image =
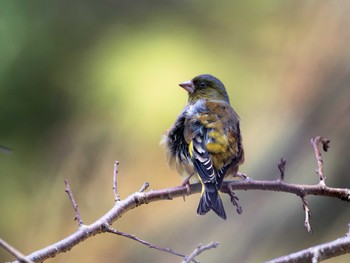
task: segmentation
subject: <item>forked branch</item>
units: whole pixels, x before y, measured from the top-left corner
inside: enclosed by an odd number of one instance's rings
[[[195,261],[194,257],[205,250],[216,247],[218,243],[211,243],[206,246],[199,246],[188,256],[170,249],[162,248],[140,239],[130,234],[127,234],[111,228],[111,225],[123,215],[132,209],[142,205],[157,201],[168,200],[179,197],[182,197],[201,192],[201,184],[192,184],[190,193],[186,186],[178,186],[160,190],[154,190],[146,191],[149,186],[147,182],[143,184],[140,190],[130,195],[121,201],[117,191],[117,185],[118,163],[115,162],[113,178],[113,190],[115,202],[114,206],[105,214],[90,225],[84,225],[81,216],[69,185],[65,180],[66,190],[73,205],[77,219],[79,223],[79,227],[76,232],[61,240],[47,247],[34,252],[23,258],[19,253],[16,257],[19,261],[15,262],[41,262],[60,253],[65,252],[92,236],[103,233],[108,232],[130,238],[150,247],[158,249],[184,258],[184,262]],[[350,203],[350,190],[345,188],[335,188],[326,186],[323,171],[323,161],[317,144],[322,143],[324,151],[329,148],[329,140],[323,138],[318,136],[311,141],[314,148],[318,166],[317,172],[320,180],[320,184],[310,185],[289,184],[284,181],[286,160],[282,159],[278,166],[280,173],[280,178],[273,181],[264,181],[254,180],[245,176],[247,179],[239,181],[226,181],[222,183],[221,191],[229,194],[233,205],[237,207],[237,212],[241,213],[241,207],[238,202],[238,198],[233,191],[240,190],[258,190],[284,192],[294,194],[300,197],[303,203],[303,207],[305,212],[305,225],[309,233],[311,233],[310,216],[310,210],[305,197],[311,195],[324,196],[336,198]],[[299,257],[299,253],[304,253],[304,255],[312,255],[312,259],[318,260],[329,257],[320,252],[312,254],[316,248],[319,251],[331,251],[335,253],[348,253],[350,249],[349,232],[347,237],[303,251],[296,253],[296,257]],[[285,262],[283,261],[271,261],[274,262]]]
[[[136,192],[127,197],[123,200],[116,202],[112,209],[105,214],[90,225],[82,225],[77,231],[65,238],[47,247],[34,252],[26,257],[35,262],[40,262],[51,257],[54,257],[58,254],[67,251],[88,238],[101,233],[107,232],[105,225],[112,225],[116,220],[129,211],[139,206],[153,202],[167,200],[188,195],[186,186],[179,186],[160,190],[151,190],[147,192]],[[350,190],[343,188],[335,188],[318,185],[305,185],[289,184],[279,180],[271,181],[246,180],[244,181],[225,181],[222,186],[222,190],[230,191],[233,190],[266,190],[290,193],[300,196],[314,195],[331,197],[350,202]],[[199,193],[201,190],[201,184],[191,184],[191,194]]]

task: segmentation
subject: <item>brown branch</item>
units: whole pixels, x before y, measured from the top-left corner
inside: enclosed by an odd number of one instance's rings
[[[307,230],[307,231],[311,236],[312,232],[312,229],[310,224],[311,212],[308,206],[308,202],[306,201],[305,197],[302,197],[303,209],[305,213],[305,218],[304,225]]]
[[[49,258],[54,257],[58,254],[69,250],[81,242],[92,236],[106,232],[105,224],[110,225],[123,215],[132,209],[142,205],[157,201],[166,200],[171,200],[177,197],[187,196],[188,194],[186,186],[179,186],[160,190],[151,190],[147,192],[135,192],[123,200],[116,202],[112,209],[96,221],[89,225],[81,225],[79,229],[69,236],[47,247],[34,252],[26,257],[36,262],[39,262]],[[227,191],[232,188],[232,190],[266,190],[296,194],[298,196],[303,197],[308,195],[327,196],[350,202],[350,189],[335,188],[319,185],[305,185],[289,184],[279,180],[273,181],[258,181],[253,179],[241,181],[225,181],[222,186],[221,191]],[[201,190],[201,184],[191,184],[191,194],[199,193]]]
[[[326,186],[318,185],[310,185],[294,184],[283,182],[279,180],[269,181],[265,181],[257,180],[249,179],[251,180],[239,181],[225,181],[222,186],[221,191],[223,191],[230,186],[234,190],[262,190],[269,191],[284,192],[294,194],[300,197],[311,195],[320,196],[325,196],[330,197],[337,198],[344,201],[350,202],[350,189],[344,188],[335,188]],[[191,185],[191,194],[194,190],[194,185]],[[195,190],[200,190],[200,184],[195,188],[199,188]]]
[[[171,200],[177,197],[183,197],[200,192],[202,187],[200,183],[191,185],[190,192],[187,185],[174,187],[166,189],[146,191],[150,183],[144,183],[140,190],[132,194],[123,200],[120,200],[117,189],[118,162],[115,161],[113,183],[113,189],[115,200],[115,206],[104,215],[90,225],[83,225],[78,207],[75,201],[67,180],[65,180],[66,187],[65,190],[68,194],[74,208],[76,215],[75,219],[79,221],[79,229],[74,233],[60,241],[47,247],[34,252],[26,257],[33,262],[41,262],[60,253],[65,252],[69,250],[81,242],[94,235],[109,232],[130,238],[148,246],[153,248],[181,256],[185,256],[170,249],[162,248],[140,239],[132,235],[121,232],[109,227],[124,214],[130,210],[139,206],[153,202],[163,200]],[[242,174],[238,174],[245,180],[237,181],[226,181],[222,183],[221,191],[229,194],[231,198],[231,202],[237,207],[237,212],[240,213],[241,209],[236,196],[233,191],[236,190],[258,190],[284,192],[294,194],[300,197],[302,200],[305,213],[305,225],[309,233],[311,233],[310,218],[310,211],[305,197],[309,195],[325,196],[330,197],[337,198],[344,201],[350,202],[350,190],[345,188],[334,188],[326,186],[324,182],[325,178],[323,174],[323,163],[318,145],[321,142],[325,151],[329,148],[329,140],[323,138],[318,136],[310,141],[313,145],[318,163],[318,172],[320,179],[320,183],[316,185],[303,185],[291,184],[283,182],[286,162],[282,158],[278,167],[280,171],[280,179],[273,181],[261,181],[253,180]],[[350,224],[349,225],[349,231],[346,238],[342,238],[310,249],[301,256],[305,258],[311,255],[311,259],[315,262],[324,258],[328,258],[349,252]],[[190,255],[185,260],[186,263],[190,259],[195,262],[194,257],[203,251],[217,246],[216,242],[203,247],[201,245]],[[297,256],[304,251],[295,254]],[[22,262],[20,258],[16,262]],[[305,262],[303,261],[292,261],[295,262]],[[286,257],[295,255],[293,254]]]
[[[79,210],[78,206],[75,200],[72,192],[67,179],[64,180],[65,184],[65,191],[68,195],[73,206],[75,212],[75,216],[74,220],[77,220],[79,224],[80,227],[81,225],[82,227],[83,223]]]
[[[157,245],[155,245],[141,239],[140,239],[134,235],[122,232],[115,229],[107,225],[105,227],[107,232],[122,236],[131,239],[149,247],[150,248],[155,249],[160,251],[169,253],[183,258],[186,258],[186,255],[182,254],[177,252],[172,249],[168,248],[164,248]],[[198,262],[197,261],[191,259],[189,262],[191,261]]]
[[[182,263],[188,263],[194,260],[195,257],[199,255],[203,252],[210,249],[216,248],[219,244],[218,242],[212,242],[208,244],[204,246],[203,247],[200,243],[197,247],[189,256],[185,257],[185,258]]]
[[[113,190],[115,202],[120,201],[120,197],[118,193],[117,187],[117,183],[118,167],[119,163],[120,162],[116,161],[114,163],[113,181]]]
[[[33,263],[33,261],[29,259],[28,259],[19,251],[10,245],[5,241],[1,239],[0,240],[0,246],[4,248],[6,250],[16,258],[17,258],[19,262],[24,263]]]
[[[318,262],[334,257],[348,253],[350,253],[350,237],[346,236],[327,243],[322,244],[294,253],[269,261],[264,263],[283,263],[288,262],[299,263],[314,262]]]
[[[319,177],[320,182],[319,183],[323,185],[325,185],[325,180],[326,178],[324,174],[323,163],[323,161],[320,149],[319,148],[319,143],[322,143],[323,149],[326,153],[328,149],[330,141],[329,139],[326,139],[320,136],[317,136],[311,139],[311,143],[314,149],[318,167],[316,171]]]

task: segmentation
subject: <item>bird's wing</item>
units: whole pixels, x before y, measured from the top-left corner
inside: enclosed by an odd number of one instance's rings
[[[205,136],[202,132],[198,132],[194,137],[189,146],[190,155],[192,156],[194,165],[197,172],[200,178],[203,183],[216,183],[216,179],[215,172],[211,158],[206,148]]]

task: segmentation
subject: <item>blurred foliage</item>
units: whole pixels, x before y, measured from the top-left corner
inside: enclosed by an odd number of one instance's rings
[[[0,236],[26,254],[61,239],[74,231],[73,210],[64,191],[63,178],[68,178],[80,208],[85,223],[90,223],[108,210],[113,205],[112,182],[113,160],[120,160],[119,187],[122,198],[137,190],[146,180],[156,189],[178,185],[181,177],[167,167],[159,141],[160,137],[172,123],[186,102],[186,94],[176,84],[202,73],[210,73],[220,78],[226,85],[233,105],[241,117],[246,155],[246,161],[241,170],[253,178],[274,180],[278,175],[277,164],[281,156],[287,159],[286,181],[298,183],[317,183],[316,164],[309,141],[312,136],[322,135],[331,139],[331,149],[324,156],[327,183],[332,186],[349,187],[350,109],[350,27],[350,3],[343,1],[275,1],[127,1],[26,1],[4,0],[0,4],[0,145],[5,147],[0,152]],[[350,216],[348,204],[325,198],[309,198],[314,235],[308,236],[303,226],[304,216],[299,198],[287,194],[250,191],[238,192],[244,211],[239,217],[224,196],[229,219],[225,223],[211,213],[203,217],[196,216],[197,196],[150,204],[128,213],[115,224],[115,228],[135,235],[150,242],[188,254],[200,243],[219,241],[221,246],[198,257],[202,262],[257,262],[273,258],[345,235]],[[104,235],[89,240],[49,262],[180,262],[179,258],[152,250],[137,243],[120,237]],[[0,249],[0,262],[13,259],[6,251]],[[331,262],[349,262],[349,256],[341,256]]]

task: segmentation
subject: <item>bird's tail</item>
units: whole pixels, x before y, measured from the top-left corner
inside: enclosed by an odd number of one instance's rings
[[[226,220],[226,215],[223,204],[218,191],[215,184],[211,183],[205,183],[201,186],[204,188],[202,192],[201,197],[198,208],[197,209],[197,214],[199,215],[203,215],[205,214],[211,209],[220,217],[225,220]]]

